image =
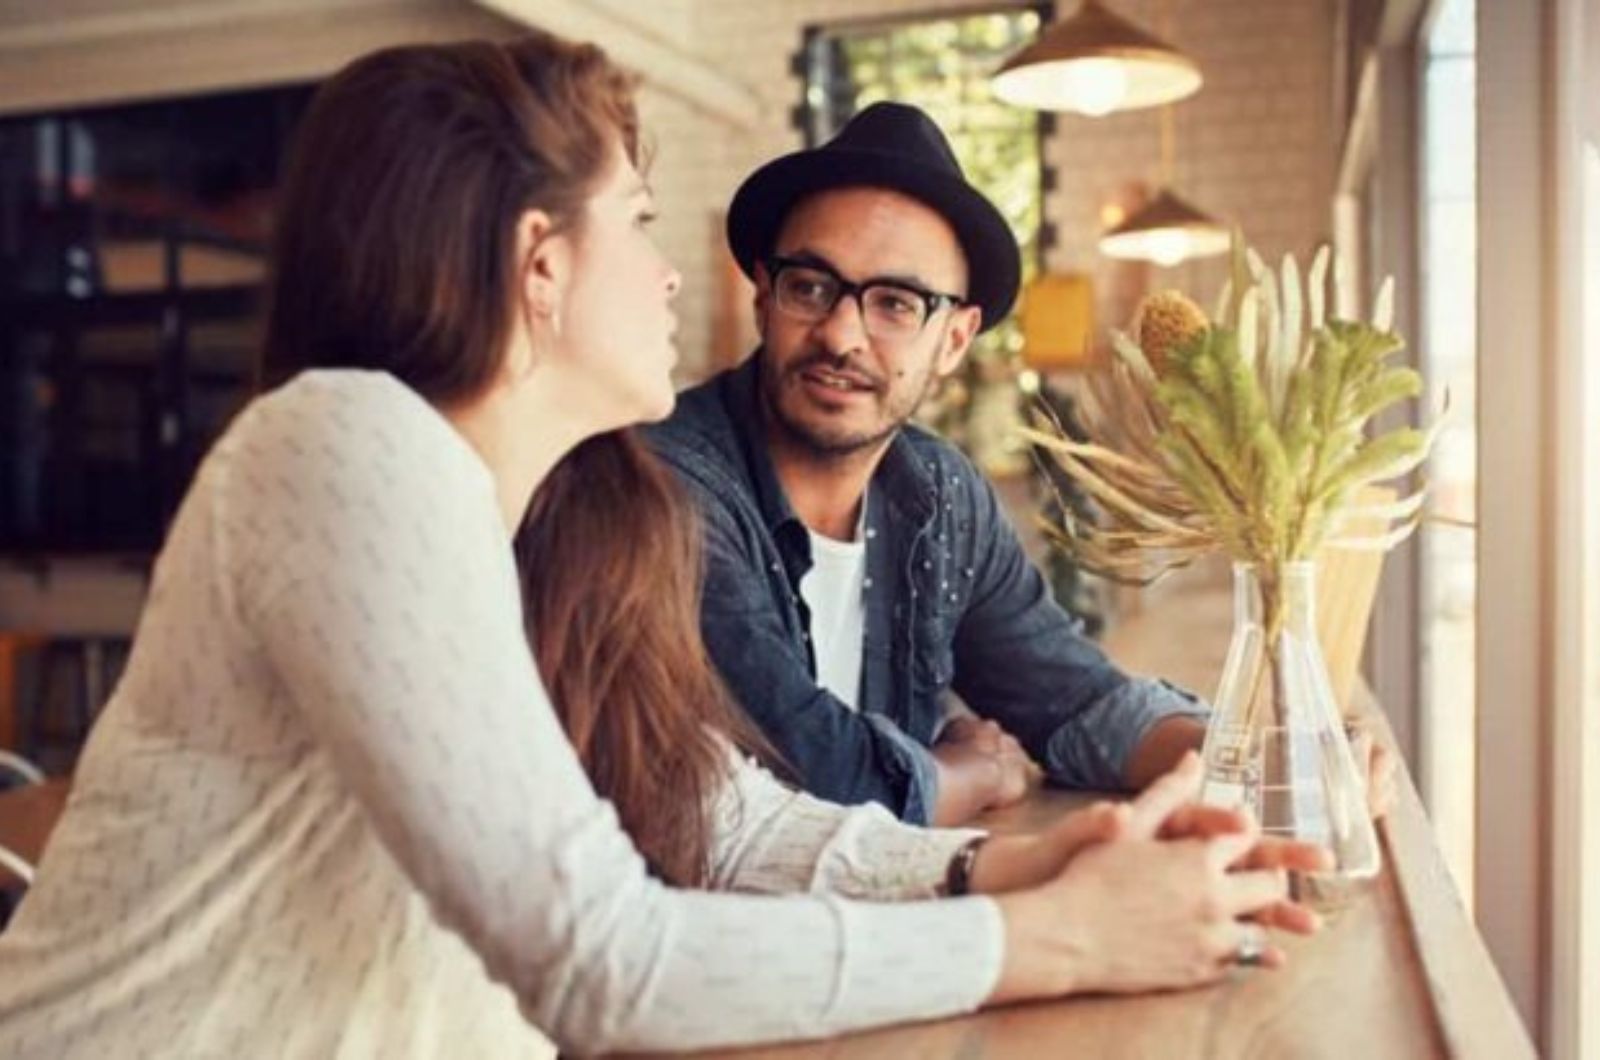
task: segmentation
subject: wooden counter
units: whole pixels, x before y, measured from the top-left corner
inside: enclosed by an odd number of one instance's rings
[[[1078,998],[990,1010],[969,1017],[890,1029],[799,1045],[708,1054],[732,1058],[862,1060],[1094,1057],[1099,1058],[1328,1058],[1332,1060],[1451,1057],[1515,1060],[1536,1055],[1500,979],[1453,886],[1409,776],[1401,778],[1397,803],[1380,828],[1386,858],[1384,871],[1310,939],[1279,937],[1290,956],[1290,967],[1276,972],[1239,970],[1221,985],[1184,993],[1122,998]],[[1227,588],[1202,584],[1181,591],[1122,624],[1107,639],[1107,649],[1128,669],[1167,677],[1209,694],[1218,678],[1232,622]],[[997,831],[1037,828],[1086,798],[1059,791],[1040,791],[1024,803],[982,822]]]

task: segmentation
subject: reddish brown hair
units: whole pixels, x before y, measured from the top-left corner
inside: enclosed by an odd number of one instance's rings
[[[356,61],[318,92],[299,132],[282,203],[261,381],[273,385],[308,367],[370,368],[390,372],[439,407],[477,398],[497,375],[512,333],[516,294],[515,227],[523,211],[537,207],[580,236],[584,206],[604,174],[616,138],[637,162],[638,132],[632,81],[596,48],[537,33],[511,44],[470,43],[390,49]],[[684,886],[704,883],[709,862],[711,803],[726,771],[716,732],[735,734],[735,715],[698,635],[699,535],[673,478],[628,431],[588,440],[560,463],[540,487],[515,541],[531,646],[562,722],[597,790],[615,804],[622,822],[658,876]]]
[[[516,222],[527,209],[538,207],[561,225],[577,225],[589,196],[605,174],[614,137],[636,161],[639,135],[631,79],[595,48],[536,33],[510,44],[473,42],[385,49],[349,64],[319,90],[297,134],[280,208],[263,373],[269,386],[316,366],[388,370],[440,407],[478,396],[492,379],[511,335],[514,307]]]
[[[530,641],[570,737],[597,788],[615,803],[620,817],[656,873],[680,886],[704,884],[711,838],[710,809],[727,767],[715,734],[721,732],[740,747],[762,753],[765,746],[733,708],[699,634],[700,531],[674,477],[630,432],[589,440],[564,459],[540,486],[516,540],[518,564],[523,573]]]

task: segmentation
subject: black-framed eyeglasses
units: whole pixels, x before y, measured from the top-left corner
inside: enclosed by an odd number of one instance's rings
[[[867,336],[882,341],[904,341],[920,333],[931,317],[946,305],[963,306],[966,300],[958,296],[934,291],[899,280],[869,279],[858,283],[846,280],[830,266],[822,261],[773,255],[765,263],[778,308],[790,316],[813,323],[830,317],[843,297],[852,297],[859,306]]]

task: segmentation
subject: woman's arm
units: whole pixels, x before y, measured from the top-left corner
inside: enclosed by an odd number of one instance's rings
[[[371,401],[365,388],[305,387],[254,416],[236,450],[226,523],[240,619],[257,633],[269,666],[387,849],[427,899],[440,922],[463,937],[518,998],[525,1013],[567,1050],[672,1049],[813,1036],[970,1010],[992,991],[999,976],[1003,928],[996,908],[988,899],[868,906],[829,896],[774,898],[675,891],[652,879],[610,807],[594,793],[546,697],[524,637],[511,553],[486,473],[442,418],[399,401]]]
[[[881,901],[933,898],[941,893],[953,854],[982,831],[966,829],[929,829],[902,823],[876,802],[847,807],[825,801],[785,785],[752,760],[729,749],[729,777],[716,806],[710,882],[715,888],[756,893],[814,892]]]
[[[846,808],[785,786],[758,763],[730,750],[730,776],[717,806],[711,870],[713,887],[755,893],[815,892],[879,901],[926,899],[943,894],[953,857],[965,844],[987,833],[977,829],[936,829],[904,824],[875,802]],[[978,851],[969,879],[971,893],[997,894],[1042,885],[1058,875],[1074,855],[1090,845],[1114,838],[1120,823],[1103,802],[1074,813],[1037,834],[987,836]]]

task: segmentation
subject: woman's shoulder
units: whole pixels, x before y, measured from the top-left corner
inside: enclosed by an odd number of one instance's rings
[[[441,413],[408,386],[387,372],[359,370],[318,370],[304,372],[250,403],[218,443],[217,458],[232,466],[273,467],[308,481],[331,481],[347,476],[390,478],[432,473],[468,480],[488,477],[488,469],[462,436]]]
[[[372,532],[369,524],[435,524],[457,530],[484,520],[499,524],[493,479],[488,467],[459,432],[440,412],[396,378],[380,371],[308,371],[252,402],[235,420],[207,458],[193,489],[229,527],[250,538],[269,537],[291,540]]]
[[[258,434],[286,434],[309,440],[359,432],[367,436],[375,431],[380,438],[413,432],[404,428],[431,419],[443,419],[421,396],[386,371],[342,370],[308,370],[251,401],[235,424],[233,433]]]

